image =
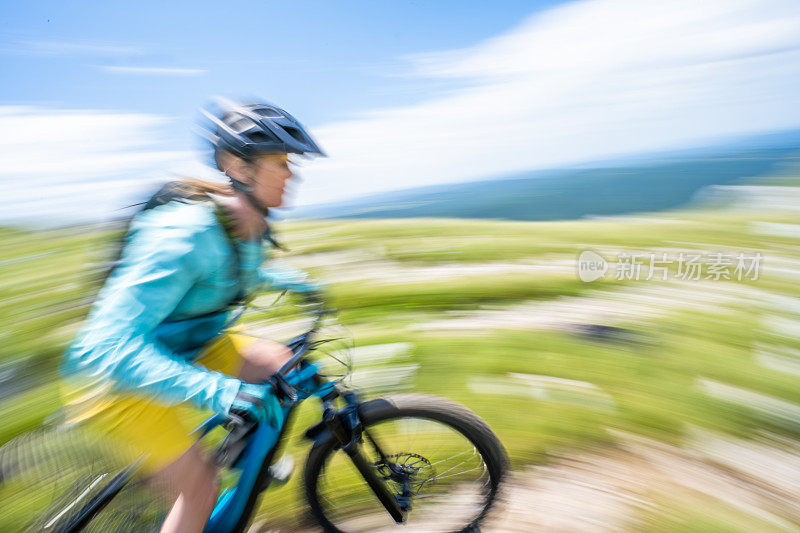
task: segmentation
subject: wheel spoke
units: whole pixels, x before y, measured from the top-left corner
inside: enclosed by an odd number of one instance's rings
[[[435,477],[430,479],[430,481],[435,481],[456,476],[472,471],[476,470],[480,470],[484,471],[482,467],[474,467],[470,469],[469,469],[459,472],[451,474],[445,475],[439,475]]]
[[[471,454],[469,455],[475,456],[477,452],[474,448],[471,450],[466,451],[447,457],[442,459],[438,461],[435,461],[431,462],[431,465],[436,465],[454,458],[462,456],[466,454]]]

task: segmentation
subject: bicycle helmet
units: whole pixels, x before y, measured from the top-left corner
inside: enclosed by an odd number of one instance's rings
[[[231,152],[245,158],[249,158],[255,155],[274,152],[308,155],[325,155],[299,122],[286,111],[275,105],[264,103],[255,103],[243,104],[227,101],[221,101],[216,112],[205,109],[200,111],[212,123],[212,128],[204,128],[203,134],[211,143],[215,152],[222,150]]]

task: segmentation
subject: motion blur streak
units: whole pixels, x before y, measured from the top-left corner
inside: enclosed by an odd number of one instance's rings
[[[511,457],[513,473],[503,491],[503,502],[481,531],[797,531],[800,524],[800,90],[800,2],[785,0],[682,1],[579,0],[541,9],[489,40],[463,39],[463,48],[410,55],[403,76],[429,88],[419,100],[389,98],[381,109],[346,108],[340,118],[313,130],[331,158],[304,164],[301,206],[276,215],[272,228],[285,249],[274,254],[325,282],[325,303],[338,311],[339,324],[325,324],[338,343],[323,344],[317,353],[325,370],[344,375],[370,398],[407,391],[438,394],[469,406],[496,431]],[[165,180],[150,172],[176,163],[201,167],[190,147],[166,141],[171,119],[166,113],[129,108],[76,110],[55,96],[49,103],[0,103],[0,509],[0,531],[41,530],[40,512],[56,494],[44,484],[88,486],[113,467],[115,450],[62,423],[58,364],[97,292],[125,207]],[[211,94],[219,65],[189,60],[157,66],[138,43],[108,43],[121,64],[91,70],[127,83],[181,79]],[[242,327],[255,336],[283,341],[306,329],[310,320],[296,300],[267,293],[244,314]],[[309,531],[297,475],[284,487],[269,489],[256,512],[254,531]],[[133,498],[109,513],[108,531],[125,530],[133,516],[157,523],[159,506],[151,500]],[[301,464],[309,446],[297,433],[319,413],[311,400],[300,411],[286,450]],[[484,479],[465,461],[470,485],[452,482],[452,508],[468,503]],[[423,444],[434,452],[459,445],[470,456],[472,445],[457,434],[430,434]],[[429,464],[442,478],[462,463],[451,456]],[[31,55],[31,61],[60,61],[53,42]],[[355,483],[330,498],[366,497],[364,487]],[[378,518],[367,511],[355,523],[370,531]],[[91,57],[93,45],[71,48]],[[410,444],[399,455],[416,461]],[[369,89],[353,85],[353,95],[364,96]]]
[[[796,204],[782,204],[780,200],[800,191],[798,173],[789,169],[705,192],[708,203],[657,213],[563,221],[513,221],[430,218],[295,221],[280,225],[290,260],[328,282],[330,298],[355,341],[353,384],[373,397],[406,389],[437,393],[466,403],[489,421],[508,448],[517,472],[507,488],[505,508],[487,523],[488,531],[506,531],[529,527],[579,529],[598,526],[605,530],[634,529],[643,523],[669,530],[700,522],[716,528],[748,523],[748,529],[793,529],[800,518],[800,502],[792,488],[800,477],[800,403],[795,382],[800,372],[800,295],[796,288],[800,273],[800,216]],[[56,366],[59,353],[79,322],[93,291],[92,266],[112,234],[82,228],[44,233],[4,229],[2,267],[3,311],[2,438],[6,441],[57,415]],[[250,332],[276,339],[288,338],[308,324],[283,307],[246,314]],[[303,506],[290,488],[270,491],[259,514],[262,525],[287,530],[301,527],[291,510]],[[602,276],[589,282],[579,280],[577,257],[588,248],[609,265]],[[737,270],[737,258],[761,258],[746,271]],[[302,457],[305,445],[299,439],[291,446]],[[0,516],[4,528],[15,515],[9,511]],[[630,271],[631,257],[642,268]]]

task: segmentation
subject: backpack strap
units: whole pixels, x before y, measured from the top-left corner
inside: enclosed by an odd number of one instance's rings
[[[210,199],[214,207],[214,214],[224,233],[233,252],[236,271],[238,280],[239,272],[239,253],[235,237],[235,224],[232,218],[225,208],[217,201]],[[240,290],[237,294],[228,304],[229,307],[234,307],[243,304],[246,300],[247,296],[240,281]]]
[[[238,262],[238,249],[236,243],[235,232],[236,228],[233,219],[227,210],[218,202],[211,199],[214,205],[214,213],[226,236]],[[282,251],[288,250],[278,242],[275,238],[271,227],[268,223],[262,237],[262,239],[268,242],[276,248]],[[239,294],[230,302],[229,306],[236,306],[244,304],[247,300],[247,296],[242,289]]]

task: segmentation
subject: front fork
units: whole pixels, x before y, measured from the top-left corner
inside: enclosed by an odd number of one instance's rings
[[[377,442],[362,425],[358,413],[359,402],[356,394],[350,391],[339,393],[345,403],[344,408],[336,409],[331,399],[323,400],[323,424],[334,438],[339,446],[350,458],[355,466],[381,503],[396,523],[404,523],[406,518],[406,512],[410,509],[410,505],[401,505],[397,498],[377,471],[376,464],[371,463],[365,455],[362,449],[362,434],[366,435],[367,439],[375,450],[379,457],[379,464],[383,464],[393,472],[393,466],[386,456]]]

